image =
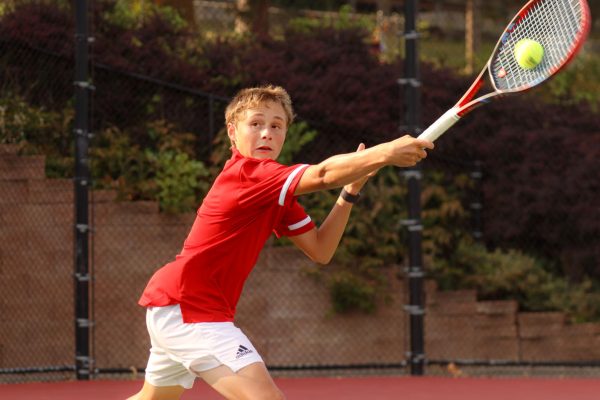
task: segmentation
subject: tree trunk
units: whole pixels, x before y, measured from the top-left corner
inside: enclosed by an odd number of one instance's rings
[[[390,14],[391,6],[391,0],[377,0],[377,7],[378,11],[380,11],[386,16]]]
[[[269,25],[268,12],[270,1],[268,0],[236,0],[236,14],[235,29],[236,33],[243,34],[251,33],[257,36],[264,37],[269,35]]]
[[[466,46],[465,53],[465,59],[466,63],[465,68],[465,72],[469,74],[473,73],[475,65],[475,56],[480,47],[481,37],[481,26],[480,28],[481,20],[481,7],[480,0],[467,0],[465,14],[465,42]]]

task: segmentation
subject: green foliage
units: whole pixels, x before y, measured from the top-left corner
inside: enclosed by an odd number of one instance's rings
[[[133,142],[130,134],[115,127],[107,128],[94,140],[90,150],[91,166],[95,189],[115,189],[119,200],[158,200],[162,210],[172,213],[192,211],[197,205],[197,198],[207,192],[209,185],[209,172],[203,163],[190,158],[193,154],[194,136],[189,133],[177,132],[174,126],[162,120],[149,122],[146,127],[147,131],[148,147],[142,148]],[[72,131],[73,111],[71,106],[61,112],[48,111],[28,105],[21,97],[9,95],[0,99],[0,143],[18,145],[22,154],[46,154],[46,175],[50,178],[62,178],[72,176],[74,164]]]
[[[567,313],[572,322],[578,323],[583,322],[600,321],[600,287],[599,283],[588,278],[576,285],[569,285],[566,281],[562,281],[566,290],[551,292],[552,303],[560,306],[561,310]]]
[[[287,131],[285,143],[279,156],[278,161],[283,164],[287,165],[293,163],[293,157],[299,153],[305,145],[311,142],[317,135],[317,131],[310,129],[308,124],[302,120],[301,122],[297,122],[291,125]]]
[[[319,140],[329,144],[338,139],[346,141],[349,135],[367,136],[374,143],[386,138],[379,133],[395,131],[399,99],[396,81],[398,66],[378,64],[364,47],[368,35],[344,35],[343,28],[372,32],[375,21],[373,17],[361,17],[344,7],[338,16],[324,20],[296,19],[290,25],[294,34],[277,42],[255,43],[249,38],[216,39],[210,43],[195,43],[193,36],[181,31],[183,20],[150,2],[121,0],[104,9],[98,34],[99,61],[109,65],[226,96],[246,85],[261,82],[279,82],[302,97],[299,111],[304,117],[320,121],[319,134],[302,122],[291,127],[280,161],[289,164],[300,151],[318,143],[310,151],[319,152]],[[158,117],[178,122],[180,115],[168,113],[185,107],[147,89],[119,90],[118,79],[94,82],[105,89],[96,95],[96,110],[110,109],[114,112],[99,116],[107,127],[116,120],[120,127],[104,128],[93,142],[91,156],[95,188],[114,188],[122,199],[158,199],[166,212],[188,210],[207,188],[207,169],[195,159],[195,138]],[[564,309],[576,320],[598,319],[597,283],[587,280],[577,286],[555,277],[550,267],[521,252],[474,250],[468,241],[466,223],[468,216],[460,198],[470,185],[465,175],[449,176],[428,170],[422,185],[425,259],[442,288],[481,287],[482,295],[494,298],[517,297],[526,309]],[[400,220],[406,216],[406,186],[395,168],[383,169],[364,187],[362,201],[355,207],[335,260],[343,269],[329,275],[335,311],[372,311],[388,282],[382,272],[385,266],[405,263],[406,239]],[[44,152],[48,157],[48,166],[56,176],[72,173],[72,106],[59,104],[65,111],[47,111],[55,97],[40,95],[41,99],[53,99],[43,108],[34,108],[21,99],[8,96],[0,101],[0,142],[20,144],[25,152]],[[547,85],[550,97],[563,105],[573,101],[598,99],[598,59],[590,54],[583,57]],[[425,110],[434,110],[447,103],[463,84],[453,75],[425,68],[423,81],[444,83],[424,87]],[[464,67],[464,41],[444,40],[443,46],[433,39],[422,41],[424,58],[445,66]],[[9,40],[37,37],[36,47],[49,48],[47,39],[59,37],[54,30],[73,33],[58,23],[43,31],[27,18],[29,10],[18,16],[30,30]],[[323,221],[338,195],[337,191],[303,196],[302,202],[316,221]],[[214,177],[231,154],[224,129],[215,140],[209,174]],[[522,125],[524,119],[497,120],[482,113],[469,118],[473,123],[453,138],[466,137],[479,118],[513,130],[512,120]],[[5,70],[26,79],[37,75],[21,66]],[[149,123],[145,125],[132,117],[138,108]],[[495,150],[512,140],[487,141]],[[490,52],[484,43],[480,63]],[[504,104],[524,104],[516,101],[495,104],[496,111]],[[373,133],[373,120],[379,128]],[[130,96],[139,91],[145,96]],[[36,85],[32,93],[41,93]],[[64,54],[74,54],[67,47]],[[352,102],[339,101],[351,97]]]
[[[105,12],[103,16],[107,22],[126,29],[136,29],[143,25],[144,21],[155,16],[161,17],[171,25],[175,30],[185,28],[187,24],[185,20],[181,17],[176,9],[166,6],[160,6],[151,1],[139,0],[116,0],[110,9]]]
[[[206,179],[209,175],[209,171],[202,162],[193,160],[189,158],[188,154],[181,152],[172,150],[165,152],[161,152],[157,154],[147,151],[147,156],[150,162],[156,166],[156,175],[155,182],[158,190],[157,197],[161,210],[171,214],[187,212],[195,210],[198,204],[197,199],[198,190],[205,194],[209,188],[209,183]]]
[[[466,222],[469,216],[463,205],[464,193],[470,189],[471,181],[466,174],[447,174],[441,171],[432,170],[424,174],[423,186],[421,196],[423,207],[421,219],[425,227],[423,233],[423,246],[426,256],[450,257],[453,253],[458,242],[467,235]]]
[[[181,151],[193,156],[194,152],[195,138],[194,134],[189,132],[180,132],[174,124],[162,119],[159,120],[151,121],[146,125],[147,131],[147,140],[145,142],[149,148],[156,152],[161,152],[171,150],[176,150]]]
[[[548,102],[562,104],[575,104],[581,102],[589,103],[594,111],[600,111],[600,55],[589,53],[582,53],[563,71],[552,78],[544,88],[545,97]]]
[[[352,216],[348,223],[345,236],[336,254],[335,260],[345,265],[376,284],[379,276],[380,268],[401,262],[404,257],[405,246],[403,242],[405,238],[403,230],[400,226],[400,220],[406,216],[406,187],[396,168],[382,168],[363,188],[360,203],[354,208]]]
[[[116,191],[118,200],[127,200],[150,199],[154,191],[154,185],[152,179],[153,172],[144,152],[138,145],[132,143],[130,136],[116,127],[111,127],[98,134],[90,151],[93,181],[95,189],[111,189]]]
[[[353,12],[353,8],[349,5],[344,5],[340,7],[339,12],[335,15],[331,14],[322,19],[306,17],[299,17],[292,19],[289,23],[289,28],[293,31],[300,33],[309,34],[319,29],[328,28],[332,28],[336,30],[359,29],[369,32],[373,30],[375,26],[375,21],[372,17],[361,14],[357,14]]]
[[[133,143],[129,134],[114,127],[105,130],[98,138],[91,150],[92,162],[92,171],[96,189],[115,189],[119,200],[158,200],[161,210],[171,213],[178,213],[190,211],[197,207],[198,199],[204,195],[209,187],[209,172],[203,162],[193,160],[193,134],[178,132],[174,126],[162,120],[147,123],[147,147],[143,148]]]
[[[59,178],[72,176],[73,164],[71,128],[74,113],[71,106],[59,112],[46,110],[42,107],[38,108],[27,104],[23,98],[12,95],[9,91],[0,100],[0,143],[18,145],[21,154],[46,154],[46,172],[48,177]]]
[[[448,290],[465,288],[476,289],[480,299],[515,299],[524,311],[564,311],[576,322],[600,320],[600,293],[595,290],[591,281],[587,280],[580,284],[572,284],[550,272],[549,267],[540,261],[520,251],[510,249],[505,251],[498,249],[490,251],[480,244],[464,239],[459,242],[455,252],[450,259],[442,258],[435,258],[430,272],[442,290]]]
[[[35,3],[35,0],[2,0],[0,3],[0,18],[5,15],[13,12],[18,7],[24,4]],[[52,0],[53,6],[66,10],[71,10],[72,2],[68,0]]]
[[[331,275],[330,286],[330,291],[333,307],[333,311],[337,313],[345,313],[356,310],[368,313],[374,312],[376,307],[376,295],[375,288],[364,281],[355,275],[348,271],[341,271]]]
[[[18,97],[13,97],[9,95],[0,100],[0,143],[7,144],[15,144],[24,142],[37,131],[41,130],[45,131],[52,125],[52,121],[56,117],[51,113],[46,112],[34,108],[30,106],[22,99]]]
[[[223,127],[216,135],[212,143],[212,149],[210,159],[210,167],[211,175],[214,179],[220,173],[228,159],[231,158],[231,143],[229,137],[228,137],[226,128]]]
[[[420,53],[422,60],[432,64],[439,68],[451,68],[460,73],[464,72],[465,64],[465,45],[463,40],[444,39],[446,40],[431,38],[422,41],[420,49]],[[485,63],[488,59],[495,46],[495,42],[484,41],[474,56],[475,59],[474,66],[476,70],[483,67]],[[474,77],[468,76],[472,79]]]
[[[5,1],[7,2],[0,3],[0,17],[13,11],[14,9],[14,3],[10,1]]]
[[[504,250],[498,249],[490,251],[480,244],[474,243],[467,233],[468,212],[462,205],[461,196],[470,189],[471,183],[466,174],[449,175],[439,171],[431,171],[425,175],[422,196],[423,211],[422,220],[424,224],[423,244],[428,272],[442,290],[452,290],[468,288],[476,290],[481,299],[515,299],[523,310],[534,311],[564,311],[576,322],[600,320],[600,295],[590,280],[577,284],[570,283],[556,273],[557,266],[540,260],[515,249]]]

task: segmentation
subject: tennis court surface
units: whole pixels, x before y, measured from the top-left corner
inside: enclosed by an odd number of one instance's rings
[[[390,400],[394,399],[419,400],[577,400],[600,400],[600,379],[514,378],[455,378],[433,377],[354,377],[334,378],[325,378],[276,378],[276,382],[286,395],[288,400],[344,399],[349,400]],[[0,400],[66,400],[83,399],[87,400],[106,399],[124,399],[134,393],[141,387],[142,381],[138,380],[120,381],[107,381],[100,380],[87,382],[77,381],[50,383],[35,383],[0,385]],[[183,400],[201,399],[206,400],[223,399],[219,395],[201,381],[197,381],[193,389],[184,394]]]

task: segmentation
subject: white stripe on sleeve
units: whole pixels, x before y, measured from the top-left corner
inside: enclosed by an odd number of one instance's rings
[[[288,229],[291,231],[301,228],[304,226],[305,226],[311,222],[311,220],[310,216],[307,216],[307,217],[299,222],[296,223],[288,226]]]
[[[288,190],[293,181],[297,174],[301,172],[304,168],[308,167],[308,164],[304,164],[299,166],[295,169],[292,172],[287,178],[280,192],[278,204],[283,207],[285,201],[285,197]]]

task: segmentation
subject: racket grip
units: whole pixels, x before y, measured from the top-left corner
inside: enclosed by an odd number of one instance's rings
[[[457,113],[457,109],[453,108],[445,113],[440,117],[424,131],[418,136],[418,139],[424,139],[433,142],[457,122],[460,118]]]

